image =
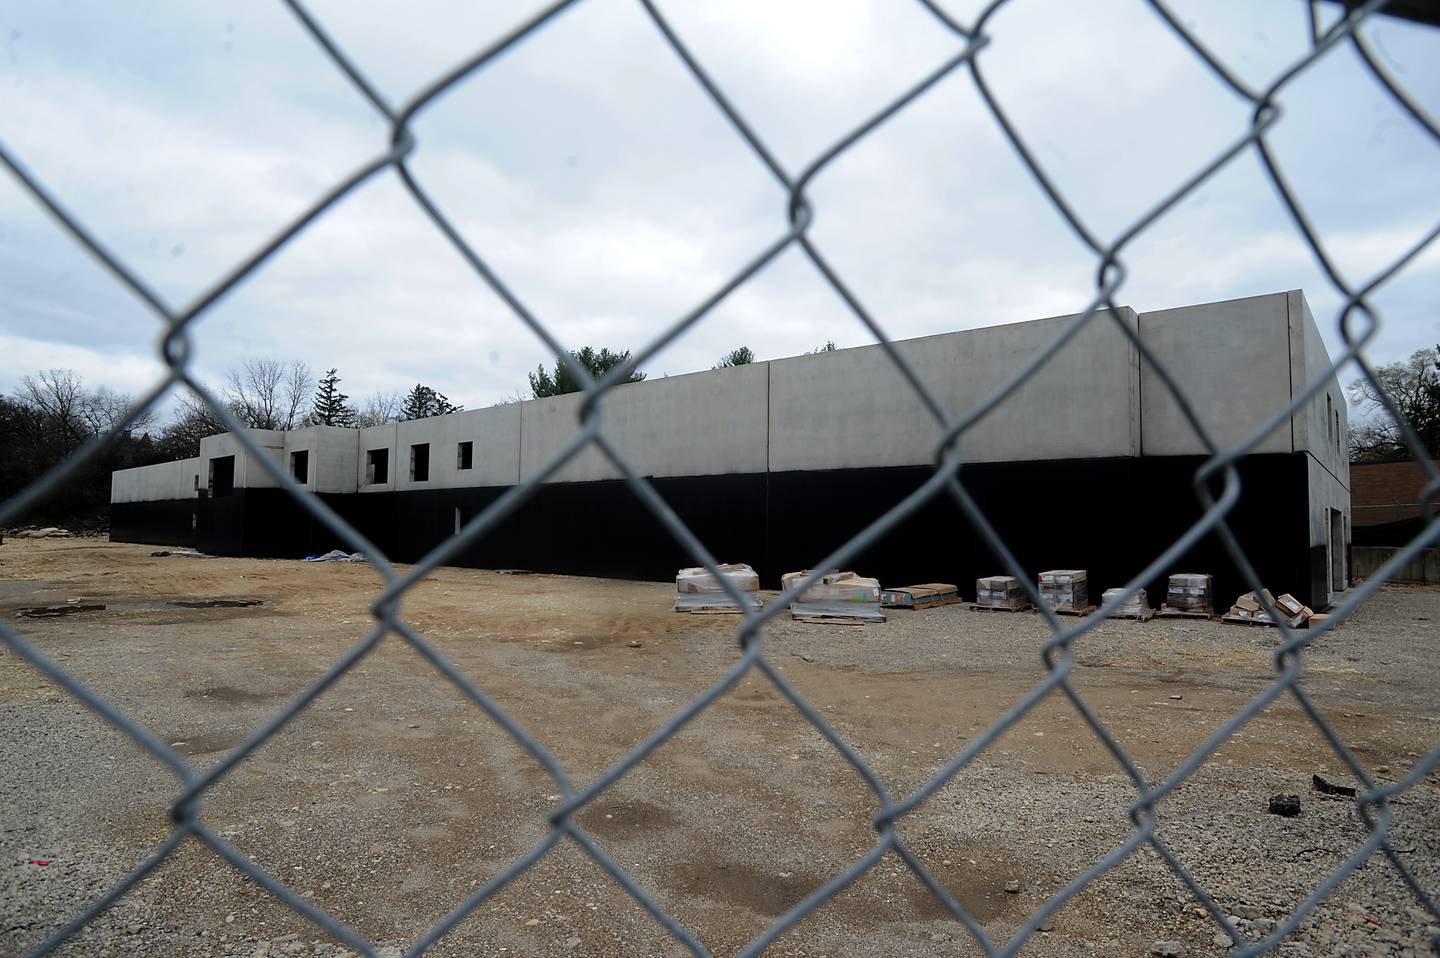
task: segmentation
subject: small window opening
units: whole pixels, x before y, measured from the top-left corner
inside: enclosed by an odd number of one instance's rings
[[[473,441],[464,441],[457,444],[457,469],[462,470],[468,470],[473,468]]]
[[[371,485],[378,484],[385,484],[388,480],[388,449],[377,449],[366,452],[366,483]]]
[[[308,484],[308,450],[300,450],[291,453],[291,471],[294,478],[300,484]]]
[[[417,482],[428,481],[429,461],[429,443],[415,444],[410,447],[410,480]]]
[[[233,496],[235,467],[235,456],[215,457],[209,460],[209,473],[208,490],[211,497]]]

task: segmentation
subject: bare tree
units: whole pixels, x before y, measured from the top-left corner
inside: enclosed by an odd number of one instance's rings
[[[315,388],[315,380],[307,364],[297,361],[286,361],[264,358],[246,359],[239,370],[230,370],[223,393],[227,405],[247,427],[256,429],[289,430],[301,424],[302,412]]]
[[[22,377],[17,398],[23,403],[38,411],[60,439],[67,443],[73,443],[92,433],[86,417],[91,398],[85,389],[82,378],[71,369],[50,369]]]
[[[398,421],[400,411],[404,397],[399,391],[375,392],[365,399],[358,412],[357,424],[360,428]]]
[[[127,394],[117,393],[106,387],[100,387],[90,397],[83,414],[92,433],[101,434],[113,429],[130,416],[135,405],[134,398]],[[122,431],[123,435],[143,434],[151,430],[158,419],[152,407],[143,411]]]
[[[1375,368],[1375,376],[1381,388],[1414,431],[1425,451],[1431,458],[1440,456],[1440,345],[1432,349],[1417,350],[1406,360],[1383,365]],[[1360,378],[1349,383],[1349,400],[1371,419],[1351,424],[1349,441],[1352,461],[1395,461],[1411,458],[1411,453],[1403,443],[1399,426],[1384,407],[1380,391],[1368,379]]]
[[[518,388],[491,404],[491,406],[499,406],[508,405],[525,402],[531,398]]]
[[[200,398],[188,392],[179,395],[176,400],[174,419],[160,430],[157,444],[172,458],[189,458],[199,455],[200,441],[204,438],[226,432],[227,428],[212,409]]]

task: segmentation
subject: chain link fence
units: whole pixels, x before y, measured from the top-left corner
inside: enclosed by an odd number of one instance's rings
[[[954,39],[954,54],[796,173],[785,168],[651,0],[639,0],[660,35],[788,196],[783,227],[738,273],[609,373],[594,381],[460,233],[407,165],[417,145],[409,124],[438,97],[540,31],[577,0],[555,2],[432,82],[405,104],[392,105],[299,0],[285,2],[322,52],[390,126],[389,143],[183,309],[172,307],[86,228],[19,158],[0,142],[0,162],[66,230],[168,324],[159,352],[169,371],[110,435],[118,433],[173,389],[188,389],[202,399],[274,481],[350,548],[371,557],[386,584],[373,601],[374,628],[326,673],[204,773],[1,622],[0,641],[176,773],[181,785],[172,805],[173,831],[146,860],[32,951],[46,955],[114,903],[190,838],[202,843],[303,916],[363,955],[376,954],[371,943],[258,866],[203,823],[199,813],[208,791],[390,635],[412,647],[545,768],[562,798],[543,840],[471,894],[415,941],[408,953],[419,954],[566,839],[579,847],[695,956],[709,952],[579,827],[574,816],[747,675],[764,675],[873,790],[875,841],[866,854],[770,924],[740,954],[757,955],[799,921],[893,852],[987,955],[1013,955],[1052,914],[1098,877],[1148,844],[1246,957],[1268,951],[1290,934],[1325,896],[1378,852],[1398,873],[1421,908],[1440,923],[1440,908],[1389,843],[1393,801],[1440,765],[1438,742],[1402,778],[1383,788],[1372,779],[1305,690],[1305,648],[1320,634],[1339,625],[1395,572],[1440,536],[1434,509],[1440,474],[1393,403],[1386,407],[1426,476],[1423,532],[1347,595],[1323,626],[1297,633],[1265,598],[1282,638],[1274,654],[1274,680],[1161,782],[1148,780],[1071,682],[1077,641],[1125,600],[1117,597],[1083,620],[1061,621],[1039,601],[1034,580],[966,489],[963,463],[966,432],[1048,362],[1088,323],[1115,321],[1160,378],[1210,456],[1192,482],[1205,511],[1199,521],[1124,586],[1127,594],[1158,575],[1205,535],[1217,535],[1249,585],[1264,597],[1263,584],[1225,521],[1241,490],[1236,463],[1343,368],[1366,378],[1384,395],[1363,350],[1377,333],[1381,319],[1368,299],[1440,236],[1440,224],[1368,281],[1352,285],[1324,246],[1266,140],[1282,116],[1276,97],[1334,48],[1348,44],[1412,122],[1440,142],[1440,128],[1382,66],[1357,28],[1384,8],[1382,0],[1345,4],[1343,16],[1322,31],[1317,4],[1311,3],[1312,48],[1263,89],[1249,87],[1159,0],[1148,0],[1155,14],[1221,82],[1253,105],[1248,127],[1111,241],[1098,236],[1067,201],[987,83],[983,66],[988,24],[1006,0],[991,3],[973,23],[961,23],[931,0],[918,1]],[[765,627],[819,572],[762,609],[746,613],[736,632],[738,656],[726,674],[591,784],[578,790],[554,756],[407,623],[402,604],[410,588],[480,539],[525,503],[547,479],[589,445],[601,449],[656,520],[702,565],[716,573],[717,560],[615,448],[597,415],[607,392],[791,246],[801,250],[907,380],[940,430],[930,479],[814,568],[840,567],[926,503],[948,495],[1039,609],[1053,634],[1042,648],[1047,676],[910,795],[891,795],[856,751],[784,677],[766,656]],[[514,487],[402,575],[374,545],[272,461],[192,371],[191,327],[241,282],[362,183],[393,171],[435,227],[586,389],[577,428],[563,448],[531,479]],[[966,72],[1024,168],[1096,260],[1094,296],[1084,311],[987,401],[960,415],[943,407],[807,233],[814,214],[806,189],[831,162],[944,80]],[[1214,443],[1169,373],[1113,308],[1126,274],[1123,254],[1143,233],[1216,173],[1249,152],[1259,157],[1276,194],[1343,303],[1334,319],[1345,347],[1330,367],[1242,443],[1223,449]],[[1003,944],[996,942],[905,845],[897,824],[974,760],[1043,698],[1057,692],[1071,703],[1134,784],[1130,837],[1058,891]],[[1294,700],[1359,785],[1354,807],[1368,837],[1260,942],[1248,945],[1207,891],[1158,835],[1156,807],[1259,711],[1286,695]],[[109,438],[102,435],[0,507],[0,527],[13,522],[50,489],[73,477]],[[1433,15],[1420,3],[1406,12]],[[717,573],[736,602],[742,597]]]

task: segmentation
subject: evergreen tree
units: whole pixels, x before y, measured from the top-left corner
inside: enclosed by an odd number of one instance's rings
[[[754,352],[747,346],[740,346],[724,356],[714,368],[716,369],[749,364],[755,361]]]
[[[356,425],[356,411],[346,403],[348,395],[341,392],[338,387],[340,380],[336,368],[331,368],[320,380],[315,397],[310,418],[311,422],[318,425],[350,427]]]
[[[543,398],[581,391],[581,386],[557,357],[553,373],[547,371],[543,365],[538,367],[535,373],[529,374],[530,387],[535,398]],[[570,356],[594,378],[598,378],[614,367],[628,361],[631,351],[613,352],[604,347],[597,351],[592,347],[586,346],[570,352]],[[635,370],[624,381],[628,383],[643,381],[646,374]]]
[[[402,402],[398,418],[402,421],[412,420],[448,414],[462,411],[463,407],[451,403],[446,396],[430,387],[417,383],[415,387],[407,394]]]

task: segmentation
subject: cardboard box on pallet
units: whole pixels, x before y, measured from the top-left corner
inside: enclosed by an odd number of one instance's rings
[[[1151,612],[1146,591],[1142,588],[1129,595],[1125,601],[1112,613],[1119,616],[1129,616],[1138,618],[1148,616]],[[1107,604],[1113,599],[1121,595],[1124,590],[1118,589],[1105,590],[1102,596],[1102,604]]]
[[[1086,570],[1052,570],[1040,573],[1039,577],[1040,595],[1042,603],[1051,610],[1079,612],[1089,607],[1087,575]]]
[[[1267,590],[1263,590],[1263,594],[1283,617],[1286,624],[1293,628],[1303,627],[1314,613],[1288,593],[1277,598],[1272,596]],[[1265,609],[1256,592],[1248,592],[1238,598],[1227,614],[1227,617],[1269,624],[1274,624],[1275,620]]]
[[[1189,612],[1202,612],[1208,615],[1213,613],[1213,599],[1212,576],[1205,574],[1186,574],[1173,574],[1169,577],[1165,605],[1167,609]]]
[[[883,622],[887,619],[881,609],[881,592],[878,580],[859,576],[849,571],[824,573],[790,605],[794,619],[838,619]],[[787,573],[782,576],[782,588],[785,592],[814,573],[808,571]]]
[[[674,610],[678,612],[717,611],[741,611],[732,598],[726,593],[718,580],[704,567],[693,567],[679,570],[676,577],[676,597]],[[760,608],[758,575],[748,564],[721,564],[719,570],[726,580],[742,593],[747,608]]]
[[[975,604],[982,607],[1018,610],[1029,608],[1029,602],[1017,578],[1010,576],[993,576],[976,579],[977,598]]]

